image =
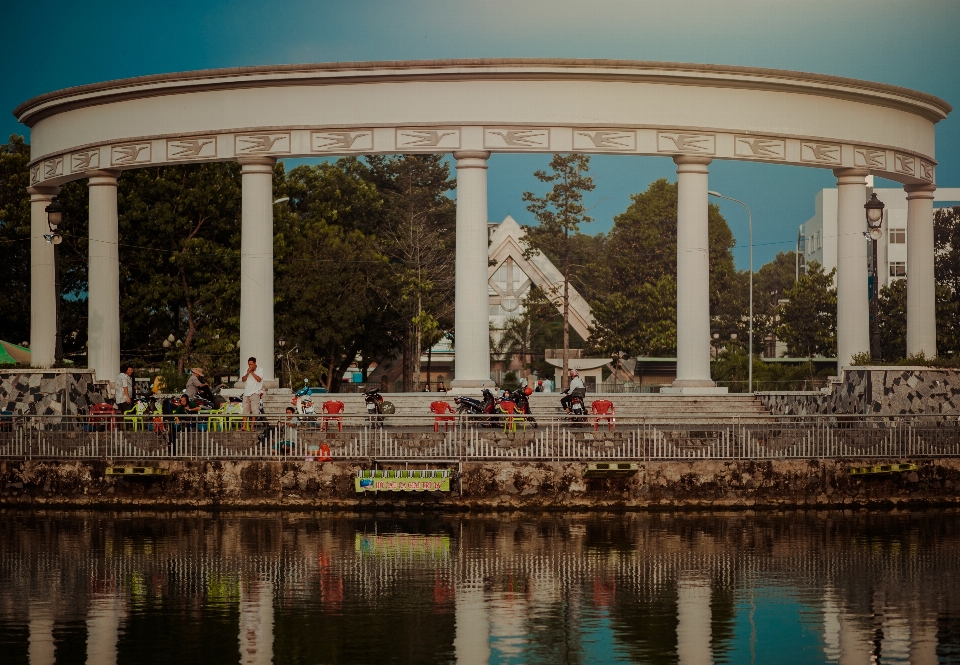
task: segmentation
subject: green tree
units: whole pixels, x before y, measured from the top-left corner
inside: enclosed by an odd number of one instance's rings
[[[450,177],[449,165],[441,155],[405,155],[388,157],[376,156],[368,158],[370,181],[375,183],[383,200],[376,230],[382,252],[389,257],[395,293],[392,303],[400,318],[403,329],[403,390],[419,390],[423,349],[429,349],[453,328],[455,285],[455,203],[447,194],[456,188],[456,181]]]
[[[835,270],[825,273],[818,262],[810,262],[807,266],[807,270],[793,286],[784,293],[784,297],[790,301],[781,306],[780,319],[777,335],[787,344],[789,355],[811,358],[815,356],[832,357],[836,355],[837,295],[833,285]],[[847,361],[838,358],[840,364]]]
[[[767,334],[777,334],[779,308],[778,300],[786,298],[785,293],[796,284],[796,255],[793,251],[779,252],[773,260],[761,266],[754,276],[754,354],[761,354],[765,348],[765,339]],[[736,325],[740,338],[746,343],[749,317]],[[743,307],[744,314],[749,311],[749,302],[744,302]],[[744,300],[749,288],[746,282],[744,288]]]
[[[593,265],[598,283],[603,285],[603,293],[598,289],[591,300],[595,321],[590,341],[594,352],[612,353],[623,352],[629,355],[672,355],[676,354],[677,184],[660,179],[650,184],[645,192],[632,195],[628,209],[614,218],[614,225]],[[746,298],[745,275],[735,270],[732,252],[734,237],[717,206],[711,204],[708,208],[710,280],[710,305],[714,326],[726,330],[733,326],[742,326]]]
[[[537,196],[530,192],[523,192],[523,200],[530,204],[526,207],[538,219],[538,226],[527,228],[527,253],[534,255],[539,252],[539,248],[547,248],[559,257],[563,281],[560,293],[549,294],[551,298],[559,298],[562,304],[563,332],[563,355],[562,380],[564,389],[568,384],[570,338],[569,315],[569,297],[570,281],[576,266],[572,260],[571,236],[578,234],[580,225],[592,221],[583,202],[584,193],[592,191],[595,186],[591,177],[585,174],[589,171],[589,155],[577,154],[555,154],[549,165],[551,173],[538,169],[534,174],[537,179],[552,186],[544,196]]]
[[[236,366],[239,325],[240,253],[241,177],[238,163],[220,163],[139,169],[123,174],[118,184],[121,331],[123,355],[154,361],[164,356],[175,361],[180,372],[191,366],[202,366],[220,373]],[[164,354],[162,343],[171,333],[180,342]]]
[[[344,371],[359,357],[364,368],[374,359],[396,353],[401,340],[392,327],[396,318],[390,307],[393,291],[388,259],[381,251],[374,235],[359,230],[366,216],[378,214],[382,202],[378,192],[351,160],[341,160],[335,164],[296,167],[288,174],[286,193],[290,198],[289,210],[277,216],[276,227],[282,250],[277,273],[278,328],[296,351],[291,353],[291,384],[306,376],[316,377],[331,392],[338,392]]]
[[[11,135],[7,143],[0,145],[0,249],[5,260],[0,261],[0,309],[4,314],[0,318],[0,338],[17,344],[29,340],[29,307],[24,305],[30,301],[30,201],[26,189],[29,183],[29,147],[22,136]]]
[[[960,279],[960,205],[949,208],[939,209],[935,212],[934,221],[935,267],[935,278],[938,285],[937,332],[938,355],[947,356],[952,351],[955,358],[960,357]]]

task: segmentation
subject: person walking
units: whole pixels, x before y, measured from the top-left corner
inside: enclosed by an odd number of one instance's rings
[[[260,395],[263,389],[262,378],[262,374],[259,369],[255,357],[249,357],[247,371],[240,380],[244,382],[244,390],[242,400],[242,410],[244,415],[251,416],[255,422],[257,417],[260,413]],[[244,419],[244,430],[250,430],[250,417]]]
[[[115,402],[119,411],[123,412],[132,408],[135,395],[133,376],[134,372],[133,367],[128,364],[123,366],[121,372],[117,378],[115,394]]]

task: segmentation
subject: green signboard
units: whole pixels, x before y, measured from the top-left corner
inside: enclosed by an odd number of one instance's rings
[[[435,491],[450,492],[450,477],[385,477],[381,476],[361,477],[357,476],[355,480],[355,487],[357,492],[375,491]]]

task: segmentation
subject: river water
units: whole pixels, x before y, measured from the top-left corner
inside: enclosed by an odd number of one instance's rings
[[[0,663],[177,664],[266,663],[682,663],[960,663],[960,515],[946,512],[881,513],[827,512],[684,514],[503,515],[482,517],[321,515],[306,513],[160,513],[0,512]]]

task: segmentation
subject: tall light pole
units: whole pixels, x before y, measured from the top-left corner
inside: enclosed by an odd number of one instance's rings
[[[749,324],[748,347],[748,393],[752,394],[753,360],[753,328],[754,324],[753,305],[753,253],[752,230],[752,215],[748,206],[743,202],[737,199],[725,196],[715,191],[708,191],[708,194],[715,197],[732,201],[738,203],[744,207],[748,215],[749,245]]]
[[[873,192],[869,201],[864,205],[868,230],[868,236],[872,242],[873,272],[870,315],[870,325],[871,331],[870,348],[871,360],[875,362],[880,360],[881,352],[878,315],[878,293],[879,289],[878,280],[879,279],[877,242],[882,236],[881,228],[883,212],[885,205],[878,199],[877,194]]]
[[[55,195],[45,209],[50,233],[44,235],[45,240],[53,245],[54,253],[55,281],[54,287],[55,295],[55,314],[56,320],[55,343],[55,364],[61,363],[63,359],[63,342],[61,326],[61,306],[59,252],[59,246],[62,242],[62,237],[58,231],[59,226],[62,222],[64,209]]]

